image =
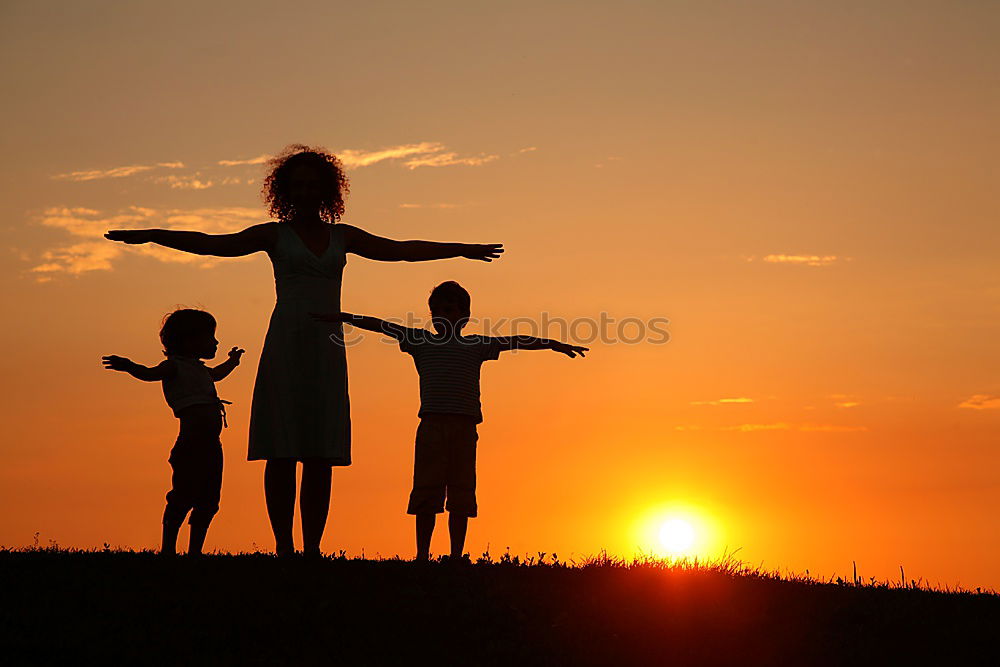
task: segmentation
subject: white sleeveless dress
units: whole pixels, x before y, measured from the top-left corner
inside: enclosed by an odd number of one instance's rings
[[[351,432],[345,347],[330,340],[330,334],[337,333],[342,340],[342,325],[314,321],[309,314],[339,312],[342,274],[346,261],[343,229],[337,225],[330,225],[330,243],[322,256],[317,257],[287,223],[277,223],[277,242],[269,257],[273,266],[277,297],[262,351],[254,387],[250,420],[248,460],[326,458],[332,465],[346,466],[351,464]]]

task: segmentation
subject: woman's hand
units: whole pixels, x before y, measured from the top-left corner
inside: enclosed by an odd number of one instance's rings
[[[463,244],[463,251],[461,256],[470,259],[479,260],[489,262],[499,258],[504,251],[502,243],[495,243],[491,244]]]
[[[565,354],[573,359],[578,354],[581,358],[585,356],[584,352],[589,351],[589,348],[565,343],[558,341],[553,341],[551,349],[558,352]]]
[[[111,230],[104,235],[108,240],[123,242],[127,244],[143,244],[152,242],[153,230]]]

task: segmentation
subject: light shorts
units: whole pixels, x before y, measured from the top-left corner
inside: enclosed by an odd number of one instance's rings
[[[428,414],[422,418],[416,433],[413,485],[407,510],[407,514],[437,514],[445,510],[456,515],[471,517],[477,516],[475,463],[478,437],[476,418],[464,415],[438,414]]]

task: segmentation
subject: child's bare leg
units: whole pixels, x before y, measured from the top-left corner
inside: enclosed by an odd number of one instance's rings
[[[207,522],[190,523],[190,533],[188,554],[191,556],[197,556],[202,554],[203,546],[206,538],[209,525]]]
[[[417,551],[416,560],[421,561],[427,561],[429,558],[431,539],[436,520],[436,514],[432,513],[416,514],[416,535]]]
[[[267,461],[264,476],[265,500],[269,518],[275,539],[277,556],[286,556],[294,553],[294,546],[292,534],[296,488],[296,461],[292,459],[273,459]]]
[[[196,508],[191,512],[189,546],[188,553],[191,556],[198,556],[202,554],[204,544],[210,524],[217,510],[212,508],[206,509],[200,508]]]
[[[464,553],[464,548],[468,524],[468,516],[455,514],[454,512],[449,512],[449,523],[448,521],[451,546],[451,558],[461,558]]]
[[[330,506],[332,471],[331,466],[325,462],[305,461],[303,467],[300,500],[300,509],[302,521],[303,541],[303,550],[306,555],[320,555],[320,544],[324,531]]]
[[[188,556],[201,556],[208,529],[214,517],[218,513],[222,482],[222,452],[220,447],[211,461],[206,463],[199,476],[199,489],[194,507],[191,512],[189,524],[190,531]]]
[[[187,513],[181,514],[174,508],[168,505],[164,512],[162,524],[161,554],[167,556],[172,556],[176,554],[176,543],[178,534],[183,522],[184,517]]]

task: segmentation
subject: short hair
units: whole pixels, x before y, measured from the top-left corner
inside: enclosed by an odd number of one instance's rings
[[[206,311],[194,309],[178,309],[166,315],[163,320],[159,334],[160,340],[163,346],[165,355],[177,354],[183,352],[192,338],[197,335],[214,331],[217,325],[215,318]]]
[[[262,193],[271,215],[282,221],[290,220],[295,212],[293,204],[289,199],[288,188],[288,177],[296,167],[305,166],[314,169],[322,179],[323,192],[320,202],[319,215],[325,222],[334,223],[341,219],[345,211],[345,199],[349,191],[349,181],[341,161],[334,155],[322,147],[312,147],[300,144],[295,144],[287,147],[279,154],[267,162],[270,170],[263,183]]]
[[[471,297],[468,291],[455,281],[447,281],[438,285],[432,290],[428,299],[428,304],[432,312],[435,310],[437,305],[447,301],[456,303],[463,307],[467,312],[471,307]]]

